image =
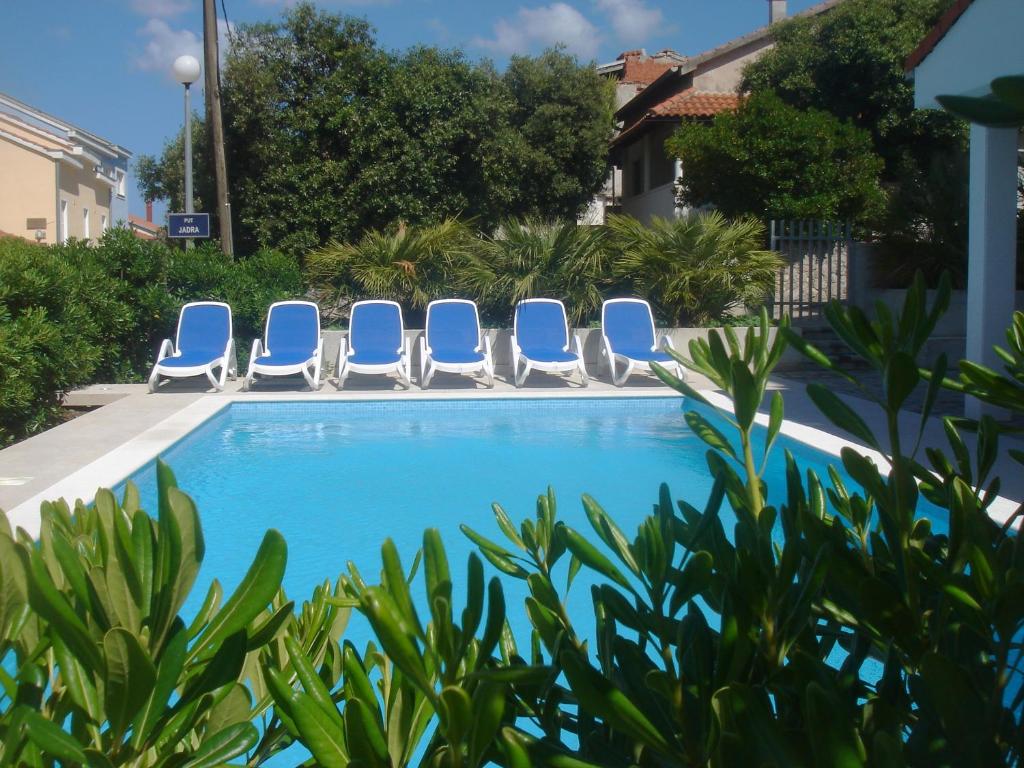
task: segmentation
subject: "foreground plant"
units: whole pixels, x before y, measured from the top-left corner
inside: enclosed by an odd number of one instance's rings
[[[158,463],[159,516],[155,521],[139,508],[138,491],[129,483],[120,504],[109,490],[98,491],[94,506],[77,505],[73,513],[64,502],[43,505],[38,544],[21,531],[15,534],[0,515],[0,683],[0,765],[179,766],[215,766],[244,753],[257,743],[252,694],[241,678],[247,655],[266,644],[281,626],[278,614],[257,620],[279,590],[286,563],[286,543],[276,531],[268,531],[247,574],[226,602],[219,582],[214,580],[196,616],[188,624],[179,614],[190,593],[205,553],[196,507],[188,496],[177,489],[171,470]]]

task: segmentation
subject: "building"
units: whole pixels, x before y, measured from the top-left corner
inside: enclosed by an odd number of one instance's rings
[[[647,221],[652,216],[670,217],[681,213],[675,202],[675,185],[684,172],[680,162],[666,154],[664,143],[684,120],[709,120],[722,111],[736,109],[740,99],[739,90],[743,69],[774,45],[770,26],[787,17],[787,0],[769,0],[769,24],[706,52],[688,57],[666,50],[648,59],[641,50],[624,53],[617,61],[599,68],[601,73],[621,78],[618,86],[621,99],[616,117],[621,127],[612,142],[612,161],[615,168],[618,208],[625,213]],[[798,17],[813,16],[827,11],[843,0],[827,0],[793,16]]]
[[[72,238],[95,240],[109,227],[128,220],[127,200],[128,166],[132,153],[120,146],[0,93],[0,229],[26,239],[53,244]]]
[[[164,227],[158,224],[153,221],[153,201],[146,201],[146,216],[144,218],[130,214],[128,215],[126,224],[135,237],[142,240],[152,240],[161,239],[165,233]]]
[[[1019,126],[984,126],[973,122],[970,129],[966,358],[1000,371],[1004,364],[993,347],[1004,344],[1006,328],[1010,325],[1015,306],[1016,248],[1021,130]],[[938,95],[990,96],[992,80],[1005,75],[1024,75],[1024,49],[1019,40],[1024,24],[1024,3],[1019,0],[957,0],[911,55],[905,66],[914,81],[916,108],[939,108]],[[997,410],[971,397],[965,402],[966,415],[975,419],[987,413],[1002,416]]]

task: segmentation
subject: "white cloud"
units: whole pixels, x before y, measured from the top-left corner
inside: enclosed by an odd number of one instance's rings
[[[514,17],[500,19],[493,25],[493,36],[489,38],[473,38],[473,45],[503,54],[525,53],[539,48],[563,44],[568,51],[588,60],[596,54],[600,38],[597,28],[578,10],[563,2],[555,2],[550,5],[531,8],[519,8]]]
[[[189,29],[173,29],[165,20],[152,18],[139,31],[139,35],[147,39],[142,54],[136,57],[135,64],[140,70],[164,73],[168,78],[172,77],[171,68],[175,58],[184,55],[191,55],[203,62],[203,46],[201,37]],[[223,19],[218,19],[218,38],[219,50],[222,60],[228,45],[227,34],[229,30],[233,31],[233,25],[228,25]]]
[[[131,8],[137,13],[144,16],[151,17],[168,18],[176,16],[190,9],[192,4],[190,0],[131,0]]]
[[[619,41],[627,44],[644,42],[664,26],[663,14],[660,9],[647,7],[643,0],[597,0],[597,5],[609,18],[613,29]]]

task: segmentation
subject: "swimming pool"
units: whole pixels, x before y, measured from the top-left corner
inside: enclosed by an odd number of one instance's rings
[[[305,600],[325,578],[335,579],[351,560],[369,581],[378,579],[381,542],[391,536],[408,567],[427,527],[440,528],[451,565],[457,611],[464,599],[465,560],[474,547],[457,529],[464,522],[494,540],[502,540],[489,505],[499,501],[516,522],[533,514],[537,495],[553,485],[559,498],[559,518],[586,535],[590,530],[579,499],[584,491],[597,499],[630,537],[657,500],[660,482],[668,482],[673,496],[702,507],[712,487],[705,460],[706,447],[683,421],[684,401],[679,397],[607,398],[467,401],[235,402],[167,450],[162,456],[199,508],[207,548],[205,562],[185,613],[194,613],[214,576],[229,594],[243,575],[268,527],[282,531],[290,549],[284,587],[292,600]],[[781,501],[784,491],[783,447],[792,451],[803,469],[813,468],[824,478],[826,466],[839,460],[805,444],[782,437],[766,472],[772,502]],[[522,644],[529,639],[529,624],[522,607],[526,585],[511,578],[505,582],[510,624]],[[568,610],[584,633],[594,625],[586,570],[569,595]],[[132,475],[147,510],[156,509],[155,473],[152,463]],[[344,636],[361,648],[371,636],[367,624],[355,615]],[[730,427],[709,409],[699,408],[728,435]],[[291,749],[272,764],[295,764]],[[731,532],[731,511],[723,507],[722,523]]]

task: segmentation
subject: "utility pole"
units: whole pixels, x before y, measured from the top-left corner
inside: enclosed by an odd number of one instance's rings
[[[215,0],[203,0],[204,44],[206,112],[215,176],[217,205],[222,251],[229,256],[233,256],[233,239],[225,153],[223,125],[221,109],[217,23]]]

